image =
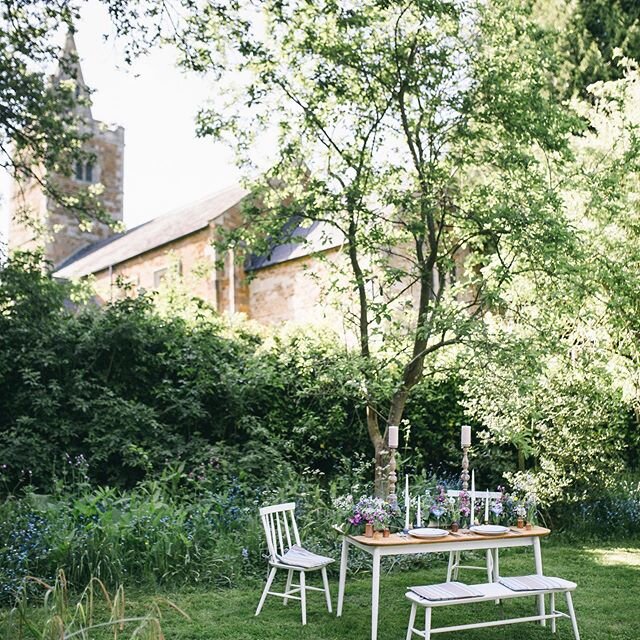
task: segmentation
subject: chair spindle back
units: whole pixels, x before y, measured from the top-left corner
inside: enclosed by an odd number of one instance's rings
[[[269,553],[272,561],[277,561],[277,559],[285,554],[287,550],[295,544],[301,545],[299,534],[294,514],[295,506],[294,502],[287,503],[266,507],[260,508],[260,514],[265,531]]]

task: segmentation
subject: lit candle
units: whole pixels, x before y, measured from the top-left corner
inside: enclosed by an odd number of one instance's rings
[[[409,479],[408,474],[405,477],[405,529],[409,530],[410,524],[410,506],[409,483]]]
[[[475,525],[475,472],[476,471],[472,470],[471,483],[470,507],[470,516],[471,526]]]
[[[461,428],[461,447],[463,448],[471,446],[471,427],[468,425],[463,425]]]
[[[418,496],[417,503],[416,527],[420,527],[422,526],[421,509],[421,496]]]
[[[487,488],[485,503],[485,515],[484,519],[485,523],[488,523],[489,519],[489,491]]]
[[[389,448],[393,449],[397,449],[399,440],[399,430],[397,425],[390,425],[388,428],[388,444]]]

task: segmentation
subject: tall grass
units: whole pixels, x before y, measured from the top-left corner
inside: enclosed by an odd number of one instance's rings
[[[128,613],[124,589],[121,585],[112,596],[100,579],[93,577],[72,604],[68,580],[63,570],[59,570],[52,586],[39,578],[27,577],[24,581],[41,588],[44,594],[32,599],[28,594],[30,590],[24,589],[0,627],[2,637],[14,640],[70,640],[74,638],[85,640],[96,637],[96,633],[102,632],[100,637],[124,640],[128,638],[144,638],[148,640],[164,640],[161,624],[161,606],[168,606],[188,619],[184,612],[168,600],[154,599],[145,613]]]

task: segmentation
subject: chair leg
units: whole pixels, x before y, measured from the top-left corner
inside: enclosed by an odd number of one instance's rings
[[[277,567],[272,567],[268,576],[266,584],[261,597],[256,611],[255,616],[258,616],[264,604],[267,594],[270,589],[277,570]]]
[[[332,608],[331,599],[328,580],[326,567],[323,567],[321,571],[327,607],[329,613],[332,613]]]
[[[566,596],[567,604],[571,621],[575,640],[580,640],[580,637],[577,624],[577,620],[575,614],[572,598],[572,595],[570,591],[566,591]]]
[[[289,569],[288,572],[285,590],[285,594],[286,594],[288,594],[291,588],[292,581],[293,575],[293,569]],[[288,597],[285,595],[284,600],[284,605],[288,605]]]
[[[455,552],[450,550],[449,557],[447,571],[447,572],[446,582],[451,582],[454,564],[454,556]]]
[[[300,571],[300,589],[301,587],[300,594],[301,598],[302,620],[302,625],[306,625],[306,579],[305,581],[306,576],[304,571]]]
[[[455,559],[452,574],[452,580],[457,581],[459,573],[460,557],[461,559],[460,551],[456,551],[455,554]]]
[[[486,554],[486,567],[488,579],[488,582],[491,583],[493,582],[493,555],[491,549],[487,549]]]
[[[425,623],[424,636],[425,640],[430,640],[431,634],[431,621],[432,611],[431,607],[425,607]]]
[[[416,603],[412,603],[410,615],[408,628],[406,638],[406,640],[411,640],[413,635],[413,629],[415,622],[416,613],[417,607]]]
[[[550,604],[551,614],[554,615],[556,611],[555,610],[555,593],[551,591],[550,596]],[[552,618],[550,624],[552,633],[556,633],[556,618]]]

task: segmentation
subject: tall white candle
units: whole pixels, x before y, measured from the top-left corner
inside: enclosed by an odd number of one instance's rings
[[[471,427],[468,425],[463,425],[461,428],[461,448],[469,447],[471,444]]]
[[[405,477],[405,529],[409,530],[410,522],[410,506],[409,483],[409,479],[408,474]]]
[[[471,483],[470,507],[470,518],[471,526],[475,525],[475,472],[476,471],[472,470]]]
[[[416,527],[421,527],[422,525],[421,502],[421,496],[418,496],[417,503]]]
[[[485,503],[485,515],[484,519],[485,523],[488,523],[489,519],[489,491],[487,488]]]
[[[388,444],[389,448],[396,449],[398,448],[399,437],[398,426],[396,425],[390,425],[388,428]]]

